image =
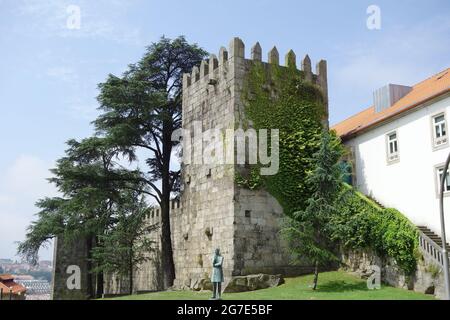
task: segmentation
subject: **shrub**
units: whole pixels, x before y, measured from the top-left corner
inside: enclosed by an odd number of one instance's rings
[[[412,274],[416,268],[417,260],[415,252],[418,246],[418,232],[416,228],[408,219],[395,209],[388,208],[386,209],[380,207],[370,200],[352,189],[347,189],[342,201],[339,213],[335,218],[335,222],[338,227],[334,235],[334,239],[339,240],[346,249],[363,249],[368,248],[373,249],[378,255],[392,257],[399,267],[408,275]]]

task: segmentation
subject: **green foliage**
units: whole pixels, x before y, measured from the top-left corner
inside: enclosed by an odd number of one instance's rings
[[[319,149],[320,135],[322,129],[321,120],[324,110],[323,98],[319,89],[305,80],[302,72],[292,68],[285,68],[274,65],[266,65],[256,62],[252,67],[246,80],[243,92],[243,101],[245,105],[245,112],[247,119],[252,121],[254,129],[279,129],[280,144],[279,173],[273,176],[265,176],[258,178],[254,175],[256,165],[250,173],[250,180],[242,182],[237,175],[237,182],[256,188],[264,186],[282,205],[285,213],[289,215],[298,210],[306,208],[308,199],[312,192],[311,187],[305,183],[308,173],[313,168],[312,155]],[[244,128],[249,124],[243,123]]]
[[[294,259],[301,260],[305,255],[318,257],[323,253],[324,261],[333,257],[317,249],[324,245],[310,242],[315,228],[312,221],[309,227],[301,223],[309,219],[299,219],[299,212],[312,212],[318,209],[331,214],[326,216],[331,219],[332,223],[317,220],[318,225],[333,226],[333,231],[322,229],[325,234],[329,234],[332,240],[338,240],[347,248],[373,248],[378,254],[391,256],[406,273],[413,273],[416,264],[415,251],[417,244],[416,228],[402,215],[394,209],[383,209],[366,197],[352,190],[343,191],[343,198],[337,210],[322,210],[320,201],[316,203],[317,198],[322,196],[314,192],[314,181],[307,179],[314,170],[319,170],[312,157],[319,149],[322,126],[321,121],[324,109],[323,98],[319,89],[304,80],[302,72],[295,69],[255,63],[252,67],[246,80],[243,95],[246,116],[255,129],[280,129],[280,168],[278,174],[271,176],[259,176],[258,171],[259,167],[255,164],[247,174],[237,173],[236,178],[237,184],[250,189],[264,188],[279,201],[288,217],[286,231],[292,239],[297,239],[295,243],[309,243],[308,246],[291,246]],[[320,188],[327,188],[327,184],[323,183]],[[242,123],[243,127],[247,127],[249,123]],[[316,173],[316,177],[320,179],[320,174]]]
[[[170,170],[172,149],[177,143],[171,140],[172,133],[181,127],[182,89],[182,75],[198,65],[208,53],[195,44],[189,44],[183,36],[173,39],[163,37],[157,42],[150,45],[143,56],[137,63],[129,65],[128,70],[121,76],[110,75],[104,83],[99,84],[100,93],[98,99],[102,113],[94,122],[97,133],[106,136],[115,146],[116,152],[134,162],[138,159],[137,149],[143,150],[147,158],[139,160],[147,165],[147,169],[142,172],[143,181],[147,182],[148,192],[161,203],[163,215],[166,215],[170,193],[178,191],[180,172]],[[162,181],[159,187],[157,181]]]
[[[29,226],[25,241],[19,243],[18,253],[32,264],[37,263],[39,248],[49,243],[51,239],[61,234],[66,241],[77,240],[81,237],[86,238],[92,238],[103,233],[112,223],[114,219],[116,205],[123,201],[124,192],[130,189],[141,190],[141,183],[139,179],[117,179],[116,177],[125,175],[139,177],[137,173],[124,170],[118,162],[114,161],[115,149],[109,145],[110,141],[106,138],[92,137],[80,141],[72,140],[68,141],[68,148],[64,157],[58,159],[56,167],[51,170],[54,175],[49,181],[56,185],[63,197],[45,198],[40,200],[35,204],[40,210],[37,215],[38,219]]]
[[[138,269],[140,264],[150,259],[149,253],[153,251],[154,241],[150,240],[149,234],[157,228],[145,223],[144,219],[147,213],[147,205],[143,199],[139,199],[139,195],[136,193],[129,192],[120,204],[115,217],[115,223],[108,228],[104,233],[98,237],[98,241],[99,245],[92,249],[92,258],[96,266],[93,270],[95,272],[105,272],[116,273],[117,275],[129,277],[130,291],[131,293],[133,282],[133,271]]]
[[[333,238],[340,241],[345,248],[350,249],[360,248],[361,249],[369,248],[374,250],[378,254],[382,256],[388,256],[394,259],[398,265],[406,274],[410,275],[415,271],[417,262],[416,252],[418,245],[418,235],[416,227],[404,216],[396,210],[389,208],[385,209],[380,207],[366,197],[348,187],[339,206],[338,214],[334,216],[334,223],[336,227]]]
[[[338,259],[335,254],[335,245],[332,240],[332,236],[335,226],[333,222],[333,218],[337,213],[337,207],[342,187],[342,174],[339,162],[344,150],[340,144],[340,140],[326,130],[324,130],[321,140],[320,149],[313,156],[313,161],[314,169],[307,175],[306,183],[311,187],[312,193],[308,200],[306,209],[294,212],[292,216],[286,218],[285,226],[281,232],[289,242],[294,261],[303,262],[306,258],[309,262],[324,266]]]
[[[45,198],[37,202],[36,206],[41,210],[37,213],[38,219],[32,222],[30,226],[27,227],[26,239],[18,244],[18,254],[22,256],[28,262],[33,265],[37,265],[39,259],[38,255],[40,247],[47,247],[55,236],[64,232],[64,216],[60,208],[64,207],[66,203],[66,200],[61,198]]]
[[[260,174],[260,167],[258,166],[255,166],[251,167],[250,172],[246,178],[242,173],[236,171],[236,175],[235,180],[237,184],[238,185],[242,187],[246,188],[250,190],[257,190],[264,186],[264,180],[262,176]]]
[[[170,287],[170,279],[174,277],[172,256],[170,248],[171,244],[169,210],[170,194],[179,190],[180,170],[172,171],[170,167],[172,151],[175,143],[171,141],[171,134],[181,126],[182,75],[200,63],[207,53],[195,44],[189,44],[183,36],[173,39],[162,37],[159,41],[150,45],[141,59],[120,76],[109,75],[104,83],[99,84],[100,93],[98,97],[101,113],[94,123],[97,135],[80,141],[70,140],[64,157],[58,160],[56,168],[52,170],[54,177],[48,180],[56,185],[62,196],[61,198],[46,198],[38,202],[39,209],[38,218],[28,229],[25,241],[19,244],[18,253],[32,262],[36,262],[39,248],[48,243],[51,238],[60,235],[68,241],[84,237],[95,246],[103,244],[117,243],[118,237],[127,232],[141,232],[138,226],[130,221],[124,222],[122,212],[129,191],[154,198],[161,205],[162,217],[162,240],[163,263]],[[131,170],[120,165],[123,159],[135,164],[139,155],[146,154],[147,158],[138,160],[148,166],[143,170]],[[113,249],[113,245],[103,248],[103,263],[97,258],[97,263],[109,271],[112,263],[106,261],[113,257],[107,249]],[[125,246],[117,246],[117,250],[127,250]],[[125,225],[134,229],[122,229]],[[146,151],[139,153],[137,149]],[[96,252],[98,258],[100,253]]]
[[[171,194],[180,192],[180,169],[171,167],[172,150],[178,143],[172,140],[172,134],[182,126],[182,74],[189,72],[207,56],[207,52],[195,44],[190,44],[181,36],[173,40],[163,37],[157,42],[150,45],[143,56],[137,63],[130,65],[127,71],[121,76],[110,75],[107,80],[99,85],[100,92],[98,99],[102,113],[94,122],[98,134],[104,135],[116,144],[117,148],[126,150],[125,154],[121,151],[117,154],[129,156],[130,161],[138,160],[138,155],[145,155],[145,159],[139,158],[139,163],[146,163],[146,169],[139,173],[145,185],[142,191],[156,200],[160,206],[162,223],[161,229],[162,239],[161,248],[165,287],[171,286],[175,277],[175,272],[173,260],[170,227],[169,206]],[[144,151],[139,154],[138,150]]]
[[[430,264],[426,269],[427,272],[431,273],[432,278],[435,279],[438,277],[441,271],[441,268],[438,266],[434,264]]]

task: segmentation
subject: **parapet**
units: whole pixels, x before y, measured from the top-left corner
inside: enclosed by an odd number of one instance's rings
[[[161,209],[159,206],[155,206],[148,209],[148,211],[145,217],[145,221],[151,225],[158,224],[161,220]],[[170,213],[172,216],[178,214],[181,208],[180,200],[178,199],[173,199],[171,200],[170,201]]]
[[[193,84],[205,79],[208,85],[215,85],[217,80],[214,74],[216,69],[224,68],[228,68],[230,64],[240,59],[248,61],[257,61],[265,64],[280,65],[279,52],[275,46],[268,51],[267,63],[262,61],[262,48],[258,41],[251,49],[251,54],[250,59],[246,59],[245,54],[245,44],[240,38],[236,37],[230,41],[228,50],[223,47],[220,48],[218,58],[215,54],[210,55],[209,59],[202,61],[200,65],[193,68],[191,73],[185,73],[183,76],[183,89],[185,93]],[[300,62],[301,71],[303,71],[305,79],[321,87],[327,97],[327,64],[326,60],[321,60],[316,64],[315,75],[312,71],[311,59],[307,54]],[[289,50],[285,56],[284,67],[292,67],[297,68],[297,58],[294,50]]]

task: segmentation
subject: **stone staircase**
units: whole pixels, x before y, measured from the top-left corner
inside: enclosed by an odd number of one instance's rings
[[[419,234],[419,245],[423,253],[427,255],[435,261],[439,266],[443,267],[443,259],[441,249],[442,251],[442,242],[441,238],[428,228],[424,226],[418,226]],[[446,247],[447,251],[450,252],[450,246],[447,242]]]

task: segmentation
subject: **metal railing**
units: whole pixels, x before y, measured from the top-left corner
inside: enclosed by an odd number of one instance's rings
[[[443,267],[444,265],[443,257],[442,252],[442,248],[425,234],[421,231],[419,231],[419,245],[422,250],[423,253],[436,262],[439,266]]]

